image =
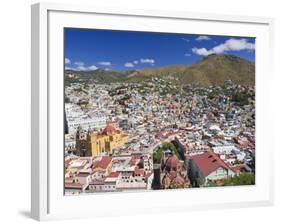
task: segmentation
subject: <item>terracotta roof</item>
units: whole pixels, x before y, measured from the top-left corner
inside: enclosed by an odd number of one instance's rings
[[[114,133],[118,130],[116,130],[113,123],[107,123],[107,125],[102,132],[103,135],[107,135],[113,133]]]
[[[231,171],[236,172],[230,167],[214,153],[210,151],[208,151],[201,154],[191,156],[191,158],[196,164],[204,176],[208,176],[211,173],[215,171],[219,168],[221,167],[227,170],[233,170]]]
[[[97,168],[99,168],[106,169],[110,163],[112,159],[112,157],[110,156],[103,156],[101,160],[99,161],[94,165],[94,169]]]
[[[130,166],[135,166],[137,164],[137,160],[132,158],[129,163]]]
[[[71,161],[72,160],[66,160],[64,163],[65,167],[68,167],[70,165]]]
[[[118,177],[120,174],[120,172],[112,172],[106,177]]]
[[[75,176],[79,177],[87,177],[91,175],[90,173],[81,172]]]
[[[82,188],[83,185],[79,183],[65,183],[65,188]]]
[[[166,162],[165,166],[170,168],[171,169],[175,168],[176,169],[179,163],[179,160],[176,155],[171,155],[173,156],[169,156]]]
[[[141,157],[141,155],[134,155],[133,154],[132,159],[140,159]]]
[[[135,169],[134,173],[137,175],[143,175],[144,174],[144,170],[142,169]]]

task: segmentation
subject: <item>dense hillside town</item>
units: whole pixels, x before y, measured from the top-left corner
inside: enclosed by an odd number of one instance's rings
[[[206,86],[182,83],[177,77],[170,75],[165,76],[149,76],[139,82],[131,81],[106,83],[96,82],[84,82],[78,79],[69,83],[65,87],[65,191],[66,195],[105,192],[118,192],[144,190],[153,190],[255,184],[255,92],[254,85],[244,85],[227,79],[222,84]],[[77,75],[77,72],[68,71],[65,78],[70,80]]]

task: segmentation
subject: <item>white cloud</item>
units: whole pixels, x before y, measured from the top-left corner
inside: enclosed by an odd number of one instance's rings
[[[232,38],[230,39],[229,39],[223,43],[216,46],[208,50],[205,48],[192,48],[192,52],[199,55],[206,56],[212,54],[223,54],[224,52],[231,51],[251,50],[253,50],[255,49],[255,44],[253,43],[248,42],[248,40],[246,39],[236,39]]]
[[[191,54],[189,53],[185,53],[184,56],[191,56]]]
[[[123,65],[128,68],[133,68],[134,66],[134,64],[130,62],[128,62]]]
[[[211,38],[207,36],[200,36],[195,39],[197,41],[210,40]]]
[[[84,66],[84,62],[78,61],[73,63],[75,64],[75,65],[79,67],[80,66]]]
[[[99,68],[97,66],[93,65],[90,66],[86,69],[91,70],[97,70]]]
[[[134,64],[138,64],[140,62],[138,60],[134,60],[133,62]]]
[[[81,66],[77,66],[76,68],[73,68],[78,71],[85,71],[89,69],[83,65],[79,65]]]
[[[85,67],[85,63],[80,61],[76,61],[78,62],[74,62],[74,65],[76,66],[72,67],[66,67],[66,69],[69,69],[79,71],[90,71],[97,70],[98,68],[97,66],[93,65],[87,67],[86,65]]]
[[[186,42],[190,42],[190,40],[186,38],[181,38],[182,40]]]
[[[70,59],[66,58],[65,59],[65,64],[71,64],[71,63]]]
[[[141,58],[140,61],[140,63],[145,64],[153,64],[156,62],[154,61],[156,60],[147,58],[145,59]]]
[[[98,62],[99,65],[106,66],[111,66],[111,62],[109,61],[100,61],[102,62]]]
[[[192,52],[198,55],[206,56],[210,54],[212,54],[210,49],[210,51],[209,51],[205,48],[192,48]]]

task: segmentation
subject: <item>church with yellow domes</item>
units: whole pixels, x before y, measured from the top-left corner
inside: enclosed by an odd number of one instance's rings
[[[128,142],[128,138],[129,136],[127,134],[123,133],[115,127],[115,123],[109,122],[111,123],[107,123],[107,126],[100,132],[90,132],[86,133],[79,130],[77,131],[76,138],[76,144],[77,154],[80,156],[97,156],[103,154],[101,153],[108,154],[112,154],[113,150],[119,147],[120,147]]]

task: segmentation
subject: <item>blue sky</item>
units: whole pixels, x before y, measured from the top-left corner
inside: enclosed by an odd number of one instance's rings
[[[254,62],[255,60],[255,38],[245,37],[214,36],[202,34],[203,35],[183,34],[157,33],[123,31],[101,30],[69,28],[65,28],[65,68],[77,70],[94,70],[99,68],[103,69],[122,70],[135,70],[150,67],[159,67],[176,64],[192,64],[203,57],[213,53],[220,54],[230,54],[238,56]]]

